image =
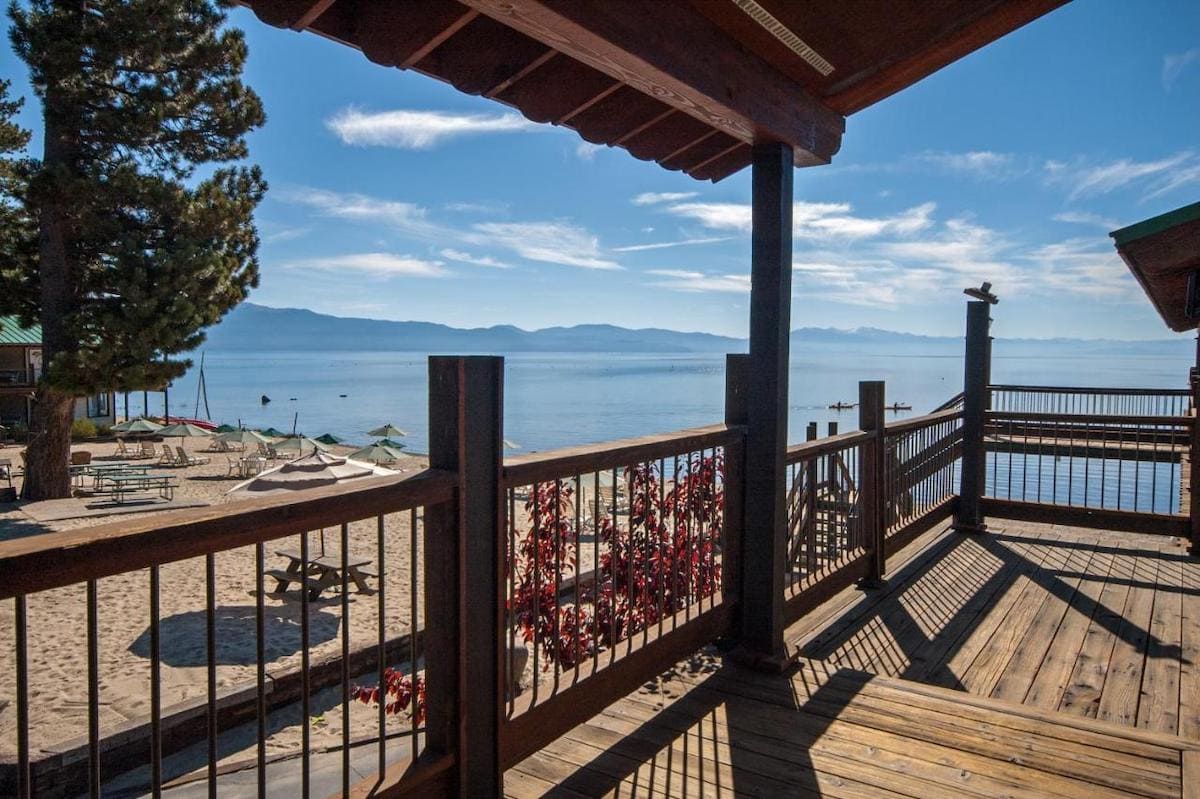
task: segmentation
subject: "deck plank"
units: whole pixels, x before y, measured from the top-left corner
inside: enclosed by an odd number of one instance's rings
[[[1172,552],[1166,551],[1160,563],[1158,581],[1150,627],[1150,636],[1146,653],[1146,661],[1136,721],[1138,727],[1175,734],[1179,731],[1180,681],[1182,642],[1182,575],[1180,563],[1170,558]]]

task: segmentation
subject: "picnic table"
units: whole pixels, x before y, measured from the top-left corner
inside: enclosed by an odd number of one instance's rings
[[[277,581],[275,593],[283,593],[293,582],[303,585],[308,591],[309,601],[316,600],[325,589],[341,585],[343,580],[341,556],[323,555],[305,561],[298,552],[287,550],[277,550],[275,554],[288,560],[288,564],[285,570],[274,569],[265,571],[265,575]],[[345,575],[348,581],[353,582],[360,594],[371,590],[365,579],[378,576],[366,568],[371,564],[371,560],[352,557],[347,559]]]
[[[79,487],[83,487],[84,478],[90,475],[93,479],[93,486],[98,487],[99,480],[105,475],[127,473],[146,473],[153,467],[147,464],[138,464],[123,462],[114,462],[110,463],[100,463],[82,464],[69,466],[69,473]]]
[[[108,493],[116,504],[122,504],[131,493],[155,491],[164,499],[172,501],[174,489],[178,485],[176,475],[163,473],[137,472],[131,470],[118,472],[108,471],[95,476],[96,485],[94,490],[97,494]]]
[[[265,457],[259,456],[247,456],[238,458],[239,472],[242,477],[251,477],[259,474],[267,468],[268,461]]]

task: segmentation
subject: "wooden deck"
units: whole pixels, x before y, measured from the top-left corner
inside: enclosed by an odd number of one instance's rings
[[[716,652],[700,655],[618,703],[508,772],[505,791],[512,796],[682,796],[777,795],[841,797],[1200,797],[1200,565],[1188,559],[1182,543],[1174,539],[991,520],[991,533],[976,538],[938,531],[914,543],[896,560],[886,588],[866,594],[847,590],[789,630],[799,663],[784,675],[764,675],[724,662]]]

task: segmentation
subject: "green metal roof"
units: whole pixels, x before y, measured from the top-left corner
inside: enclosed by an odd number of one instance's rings
[[[1110,233],[1118,247],[1149,236],[1159,233],[1190,221],[1200,219],[1200,201],[1142,221]]]
[[[16,316],[0,316],[0,345],[40,346],[42,342],[42,332],[39,324],[25,329],[20,324]]]

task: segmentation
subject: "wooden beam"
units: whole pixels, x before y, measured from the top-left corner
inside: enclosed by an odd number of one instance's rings
[[[557,55],[557,51],[548,48],[544,53],[509,77],[503,80],[483,93],[483,97],[493,98],[545,64]]]
[[[304,30],[325,12],[337,0],[318,0],[310,5],[290,26],[295,30]]]
[[[774,140],[791,145],[797,165],[828,163],[839,148],[845,120],[762,59],[748,51],[682,0],[658,0],[650,4],[637,0],[609,0],[603,3],[561,2],[557,0],[463,0],[468,5],[514,29],[743,141]]]
[[[651,128],[676,113],[676,109],[672,108],[668,108],[645,121],[620,136],[613,142],[614,146],[620,146],[624,144],[634,137]]]
[[[423,45],[412,52],[398,65],[402,68],[409,68],[423,59],[479,15],[475,10],[468,10],[436,34]]]
[[[887,65],[868,76],[855,76],[835,86],[825,99],[829,107],[847,116],[861,110],[906,88],[955,61],[1065,4],[1068,0],[1009,0],[998,4],[991,12],[952,32],[918,52],[891,65]]]
[[[615,81],[605,89],[597,93],[585,101],[556,119],[554,124],[564,124],[568,122],[576,116],[621,88],[624,84],[619,81]]]

